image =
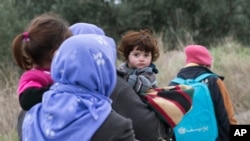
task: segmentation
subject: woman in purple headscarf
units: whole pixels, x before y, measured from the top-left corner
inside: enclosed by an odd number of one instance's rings
[[[104,136],[103,140],[113,141],[118,140],[135,141],[131,121],[119,115],[112,111],[110,96],[116,84],[116,69],[115,65],[116,57],[115,45],[114,40],[106,36],[91,34],[84,35],[78,35],[71,37],[64,42],[62,44],[55,55],[52,62],[51,69],[51,76],[55,83],[50,88],[47,92],[44,93],[42,102],[34,106],[26,113],[23,124],[22,135],[23,141],[90,141],[101,126],[105,123],[107,118],[112,115],[117,119],[110,122],[111,129],[106,133],[116,133],[109,136]]]

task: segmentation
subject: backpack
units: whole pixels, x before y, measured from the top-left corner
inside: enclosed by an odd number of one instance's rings
[[[216,120],[213,103],[211,97],[210,92],[207,85],[201,81],[210,76],[215,74],[210,73],[206,73],[201,75],[194,79],[188,79],[184,80],[184,79],[178,77],[170,81],[179,84],[183,84],[191,86],[194,88],[193,104],[191,110],[187,113],[184,116],[177,126],[173,127],[175,137],[177,141],[215,141],[218,135],[217,121]]]

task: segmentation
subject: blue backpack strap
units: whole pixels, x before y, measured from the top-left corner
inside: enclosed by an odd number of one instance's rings
[[[177,77],[172,80],[170,81],[178,84],[184,84],[185,82],[185,80],[179,77]]]
[[[210,76],[215,75],[216,77],[216,74],[212,73],[206,73],[202,74],[193,80],[191,79],[184,80],[183,78],[177,77],[170,81],[178,84],[186,84],[194,82],[192,81],[199,82],[204,79]]]
[[[210,76],[214,75],[216,74],[210,73],[206,73],[199,75],[196,79],[195,77],[195,81],[198,82],[199,82],[204,79]]]

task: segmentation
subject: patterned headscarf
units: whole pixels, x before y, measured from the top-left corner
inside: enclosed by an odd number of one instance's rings
[[[109,98],[116,84],[116,69],[115,65],[116,57],[116,53],[114,40],[106,36],[91,34],[87,34],[83,35],[76,35],[69,38],[64,42],[62,44],[56,53],[51,66],[51,74],[55,84],[52,85],[49,91],[45,92],[42,103],[35,105],[26,113],[23,125],[23,141],[33,141],[37,140],[42,141],[89,141],[97,130],[103,123],[111,112],[111,101]]]

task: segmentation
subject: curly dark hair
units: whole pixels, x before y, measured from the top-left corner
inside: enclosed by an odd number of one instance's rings
[[[143,29],[145,30],[135,31],[132,30],[125,33],[120,42],[118,48],[118,52],[120,56],[121,54],[122,59],[126,61],[128,60],[128,57],[131,51],[136,47],[137,49],[138,50],[152,53],[152,62],[156,61],[159,57],[160,56],[159,49],[157,45],[157,41],[153,35],[152,34],[150,30],[147,29]]]

